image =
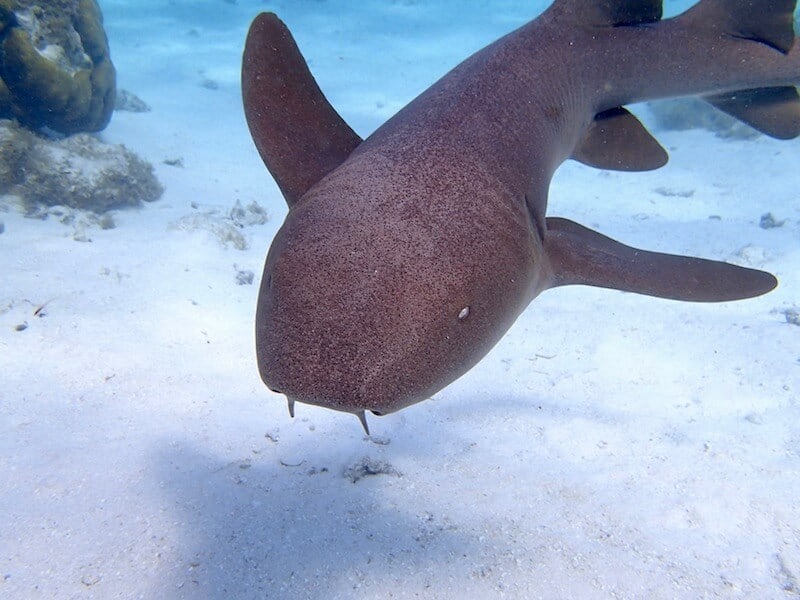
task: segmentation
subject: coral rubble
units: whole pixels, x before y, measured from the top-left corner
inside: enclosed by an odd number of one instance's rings
[[[59,140],[51,140],[28,131],[13,121],[0,119],[0,193],[13,193],[22,198],[27,214],[39,214],[43,206],[63,206],[90,211],[99,214],[111,209],[132,206],[156,200],[161,196],[163,189],[154,174],[152,166],[122,145],[105,144],[89,134],[78,134]]]

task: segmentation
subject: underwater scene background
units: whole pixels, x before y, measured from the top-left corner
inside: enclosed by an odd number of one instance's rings
[[[785,598],[800,592],[800,142],[770,140],[690,99],[631,107],[670,154],[669,165],[648,173],[603,172],[570,161],[559,169],[550,192],[549,214],[571,218],[636,247],[724,260],[771,271],[781,280],[778,289],[757,299],[712,305],[681,303],[586,287],[561,288],[542,294],[480,365],[425,403],[371,422],[367,437],[351,416],[301,404],[290,420],[284,398],[262,386],[255,363],[253,320],[264,255],[288,209],[253,146],[240,105],[241,53],[248,25],[259,11],[275,11],[289,26],[326,96],[350,125],[364,137],[468,55],[531,19],[550,2],[498,0],[99,1],[115,76],[115,111],[90,111],[39,127],[46,115],[24,117],[19,106],[0,120],[0,510],[0,596],[7,598],[607,598]],[[2,10],[32,11],[37,2],[0,0]],[[695,2],[666,0],[665,16],[675,15]]]

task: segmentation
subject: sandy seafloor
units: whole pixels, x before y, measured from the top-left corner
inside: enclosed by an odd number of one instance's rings
[[[240,52],[248,22],[259,10],[274,9],[287,21],[331,101],[363,136],[469,53],[533,16],[537,3],[517,1],[374,0],[367,2],[292,0],[262,2],[106,0],[102,2],[120,87],[133,91],[153,107],[149,113],[117,112],[101,139],[126,145],[153,163],[167,191],[157,203],[115,214],[117,229],[90,229],[91,242],[74,242],[70,226],[25,218],[13,207],[1,214],[0,365],[0,593],[3,598],[788,598],[800,596],[800,332],[783,314],[800,302],[800,142],[724,140],[707,131],[654,132],[671,154],[670,165],[651,174],[610,173],[568,163],[556,174],[549,214],[567,216],[635,246],[751,263],[779,275],[781,287],[759,299],[716,305],[687,304],[581,287],[553,289],[536,300],[497,347],[472,371],[425,403],[370,422],[374,437],[366,439],[355,417],[301,404],[290,420],[284,399],[261,385],[255,363],[252,319],[265,252],[287,209],[257,155],[244,123],[239,90]],[[226,214],[236,201],[261,203],[273,217],[266,225],[246,228],[249,249],[224,248],[207,231],[188,232],[169,226],[190,214]],[[386,473],[353,481],[346,475],[365,462]],[[759,219],[766,211],[787,222],[780,228],[760,229]],[[236,285],[236,268],[255,271],[254,285]],[[47,300],[46,317],[32,312]],[[162,161],[182,157],[182,169]]]

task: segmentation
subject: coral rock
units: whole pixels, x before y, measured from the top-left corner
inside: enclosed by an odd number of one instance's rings
[[[114,107],[116,75],[110,56],[100,8],[95,0],[0,0],[0,118],[14,118],[30,128],[46,127],[62,133],[91,132],[101,130],[107,125]]]
[[[111,209],[134,206],[157,200],[164,190],[154,174],[152,165],[137,156],[124,146],[104,144],[89,134],[77,134],[61,140],[50,140],[26,130],[12,121],[0,121],[0,193],[14,193],[22,198],[27,214],[38,215],[43,207],[57,205],[89,211],[99,214]]]

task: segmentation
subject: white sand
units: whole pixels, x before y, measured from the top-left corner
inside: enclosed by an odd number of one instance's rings
[[[261,385],[255,363],[252,325],[262,258],[287,209],[252,146],[242,115],[238,84],[240,51],[248,23],[258,10],[276,9],[288,22],[335,107],[364,136],[464,56],[532,16],[531,2],[470,2],[467,11],[434,0],[358,3],[304,0],[177,3],[102,1],[120,83],[153,106],[149,114],[117,113],[102,138],[126,145],[154,163],[167,191],[161,200],[138,211],[118,211],[116,230],[90,229],[91,242],[75,242],[68,226],[2,212],[0,312],[0,594],[5,598],[784,598],[800,596],[800,328],[787,323],[782,312],[800,303],[800,142],[724,141],[707,132],[655,132],[672,156],[668,167],[649,174],[607,173],[567,163],[553,183],[550,214],[566,216],[639,247],[734,260],[744,246],[750,261],[780,276],[780,289],[760,299],[719,305],[693,305],[580,287],[551,290],[535,301],[497,348],[466,376],[428,401],[394,415],[369,420],[375,437],[366,439],[354,417],[300,404],[292,421],[283,399]],[[171,229],[180,218],[218,210],[217,223],[237,200],[262,204],[274,217],[268,224],[244,229],[250,249],[223,248],[211,234]],[[351,482],[344,472],[368,459],[397,471]],[[257,273],[254,285],[236,285],[234,264]],[[767,231],[758,227],[759,216],[769,211],[787,224]],[[695,192],[690,198],[664,196],[658,189]],[[180,156],[184,168],[162,164]],[[32,315],[46,301],[45,316]]]

